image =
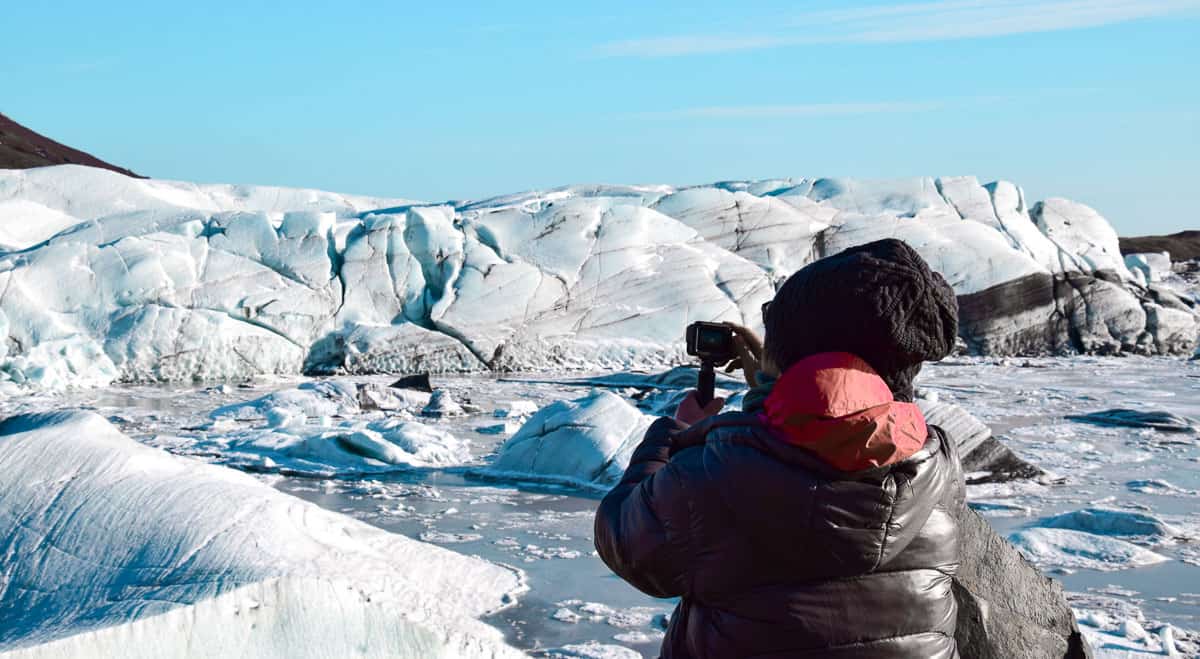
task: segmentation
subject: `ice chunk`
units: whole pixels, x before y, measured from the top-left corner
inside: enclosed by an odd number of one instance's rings
[[[1055,528],[1030,528],[1013,533],[1008,538],[1029,560],[1042,567],[1086,569],[1109,571],[1139,567],[1165,562],[1169,559],[1152,551],[1123,540],[1074,530]]]
[[[1059,515],[1041,520],[1037,525],[1043,527],[1072,529],[1096,534],[1126,536],[1146,536],[1161,540],[1179,535],[1179,531],[1156,516],[1147,513],[1101,508],[1090,508]]]
[[[441,389],[435,389],[432,394],[429,402],[421,411],[422,416],[436,417],[459,416],[466,414],[466,412],[462,406],[452,398],[448,391]]]
[[[628,462],[629,457],[653,419],[620,397],[607,391],[598,391],[587,397],[572,401],[559,401],[542,408],[512,437],[499,449],[494,462],[479,473],[495,478],[531,478],[588,487],[607,488],[618,480]]]
[[[449,433],[417,422],[394,418],[379,419],[365,423],[351,423],[330,427],[319,424],[307,424],[288,416],[286,422],[265,429],[249,428],[218,434],[210,432],[195,442],[195,451],[215,453],[230,464],[251,469],[265,469],[265,461],[270,460],[273,466],[268,470],[288,473],[325,476],[359,474],[394,470],[399,467],[441,467],[462,464],[471,460],[468,443]]]
[[[603,644],[597,641],[590,641],[582,644],[571,644],[544,651],[543,656],[549,659],[642,659],[642,654],[629,648],[617,645]]]
[[[285,495],[247,475],[141,446],[92,413],[13,417],[0,425],[0,471],[11,476],[0,480],[0,518],[12,532],[0,539],[7,577],[0,581],[0,654],[18,649],[21,657],[102,656],[144,657],[225,656],[349,657],[354,656],[522,656],[506,645],[500,632],[477,621],[509,604],[523,588],[521,576],[512,570],[395,535]]]
[[[360,412],[358,385],[348,380],[330,379],[305,382],[295,388],[278,391],[248,402],[231,404],[218,408],[209,414],[214,419],[228,417],[240,420],[252,420],[266,418],[268,410],[293,410],[301,414],[303,418],[319,418],[325,416],[350,416]]]
[[[1172,264],[1169,251],[1159,253],[1148,253],[1128,254],[1124,256],[1125,264],[1134,275],[1140,274],[1142,283],[1146,285],[1163,281],[1172,271]]]

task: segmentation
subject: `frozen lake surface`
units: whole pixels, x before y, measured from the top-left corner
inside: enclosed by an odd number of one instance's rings
[[[464,406],[466,414],[417,420],[441,432],[409,464],[327,463],[319,453],[273,452],[290,421],[255,417],[251,409],[235,421],[213,422],[213,409],[238,406],[276,391],[289,391],[310,379],[259,380],[253,384],[191,387],[131,386],[7,398],[2,414],[72,408],[94,409],[143,443],[252,472],[281,490],[379,527],[524,570],[530,591],[493,621],[517,647],[533,651],[591,642],[626,647],[653,657],[674,602],[648,598],[612,576],[592,551],[592,516],[599,493],[531,482],[480,479],[471,469],[486,465],[516,424],[494,416],[494,410],[513,410],[513,401],[532,401],[537,407],[585,395],[589,388],[549,382],[569,376],[541,374],[501,379],[482,377],[434,378],[434,384]],[[1064,583],[1078,612],[1100,622],[1136,618],[1149,631],[1168,622],[1183,633],[1200,628],[1200,447],[1195,432],[1095,424],[1066,417],[1120,408],[1200,418],[1200,364],[1175,359],[1074,357],[1045,359],[956,358],[927,368],[918,383],[924,395],[959,404],[981,419],[1013,450],[1049,473],[1039,480],[968,486],[971,501],[1003,535],[1014,534],[1046,572]],[[352,419],[335,409],[319,422],[328,425],[358,424],[385,433],[406,414],[356,410]],[[333,378],[335,382],[388,384],[393,377]],[[633,397],[634,389],[614,389],[619,395]]]

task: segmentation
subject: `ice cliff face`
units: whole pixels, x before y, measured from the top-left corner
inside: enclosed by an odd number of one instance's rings
[[[683,328],[693,320],[732,320],[760,326],[759,309],[783,278],[812,260],[870,240],[893,236],[912,243],[961,295],[962,337],[969,349],[980,353],[1119,352],[1190,354],[1196,340],[1197,316],[1190,304],[1130,273],[1118,251],[1116,234],[1100,215],[1086,207],[1056,198],[1028,207],[1019,188],[1006,182],[981,185],[973,178],[916,179],[892,182],[816,179],[731,182],[688,188],[660,186],[578,186],[467,203],[431,204],[252,186],[208,186],[133,179],[89,167],[65,166],[0,173],[0,241],[11,248],[0,254],[0,335],[6,336],[0,368],[11,381],[52,385],[144,380],[241,377],[259,373],[453,371],[619,366],[671,362],[681,358]]]

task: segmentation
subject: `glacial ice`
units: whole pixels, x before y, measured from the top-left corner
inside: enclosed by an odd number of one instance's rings
[[[0,377],[24,386],[55,388],[126,382],[240,379],[264,374],[571,369],[620,369],[675,364],[682,359],[682,329],[693,320],[731,320],[761,328],[759,308],[782,278],[812,260],[869,240],[892,236],[910,241],[961,295],[963,338],[972,350],[988,353],[1034,353],[1070,351],[1192,353],[1198,318],[1190,301],[1144,286],[1119,255],[1112,227],[1092,209],[1056,198],[1027,208],[1021,189],[1005,181],[982,186],[972,177],[888,181],[809,179],[727,182],[706,186],[574,186],[471,202],[432,204],[253,186],[209,186],[128,178],[106,170],[63,166],[0,172],[0,243],[21,251],[0,251]]]
[[[480,475],[493,478],[535,480],[604,490],[616,483],[628,465],[629,458],[654,418],[646,415],[620,397],[608,391],[595,391],[589,396],[571,401],[559,401],[542,408],[527,421],[523,427],[500,447],[492,464],[478,471]]]
[[[1063,528],[1103,535],[1130,536],[1141,536],[1157,541],[1167,540],[1180,534],[1179,530],[1171,526],[1155,515],[1131,511],[1100,508],[1090,508],[1082,510],[1069,512],[1039,521],[1038,526],[1049,528]]]
[[[211,423],[201,428],[192,450],[202,454],[217,453],[230,464],[255,471],[267,471],[318,476],[342,476],[387,471],[410,467],[446,467],[470,461],[469,443],[448,432],[413,420],[411,412],[429,403],[429,396],[420,392],[391,389],[337,378],[304,383],[295,388],[280,390],[251,401],[224,406],[210,413]]]
[[[1172,265],[1169,251],[1160,253],[1147,253],[1127,254],[1124,259],[1126,266],[1140,284],[1147,286],[1152,283],[1162,282],[1172,273]]]
[[[1164,556],[1130,542],[1112,537],[1063,528],[1048,528],[1034,527],[1011,533],[1008,538],[1032,562],[1042,568],[1088,569],[1100,571],[1110,571],[1151,565],[1169,560]]]
[[[515,571],[392,534],[283,494],[248,475],[142,446],[91,412],[12,417],[0,425],[0,472],[23,477],[0,479],[0,522],[12,532],[0,539],[0,552],[6,557],[0,575],[0,656],[18,658],[85,656],[162,657],[208,656],[369,657],[494,657],[522,655],[506,645],[499,631],[477,620],[507,606],[524,588],[522,575]]]

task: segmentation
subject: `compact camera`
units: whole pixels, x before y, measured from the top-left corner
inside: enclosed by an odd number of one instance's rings
[[[703,361],[715,364],[721,364],[733,360],[736,356],[733,339],[735,334],[731,328],[721,323],[703,322],[694,322],[686,328],[687,355],[698,357]]]

